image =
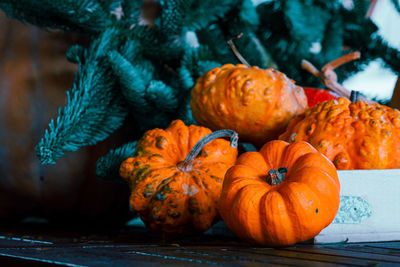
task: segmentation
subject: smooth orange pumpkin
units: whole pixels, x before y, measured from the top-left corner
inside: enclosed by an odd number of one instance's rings
[[[190,104],[193,116],[198,123],[213,130],[231,129],[237,132],[241,140],[250,142],[256,145],[260,146],[269,140],[276,139],[285,129],[291,118],[304,112],[307,107],[307,99],[303,89],[295,84],[281,72],[271,69],[260,69],[256,67],[249,67],[240,64],[236,65],[226,64],[221,67],[215,68],[207,72],[198,79],[191,93],[192,98]]]
[[[379,169],[400,168],[400,113],[397,109],[392,109],[386,106],[375,103],[366,103],[361,101],[357,101],[353,103],[345,98],[340,98],[337,100],[331,100],[320,104],[306,111],[304,115],[298,116],[291,121],[286,131],[278,138],[290,142],[302,140],[309,142],[312,145],[321,153],[328,157],[335,165],[339,169]]]
[[[129,191],[124,185],[100,180],[95,176],[95,167],[97,159],[119,144],[126,142],[131,135],[120,133],[113,135],[110,139],[95,146],[85,148],[60,159],[56,165],[47,166],[41,165],[35,154],[35,146],[43,135],[51,119],[57,115],[58,107],[65,105],[66,91],[72,85],[77,66],[67,61],[65,54],[70,45],[77,42],[82,43],[81,36],[59,32],[45,32],[36,27],[25,25],[16,20],[8,19],[0,11],[0,162],[0,218],[2,222],[9,220],[21,220],[29,216],[39,217],[67,224],[95,223],[97,225],[108,223],[124,222],[128,219],[129,207],[126,202],[129,198]]]
[[[340,186],[335,166],[324,156],[316,151],[311,145],[305,142],[297,142],[292,144],[279,140],[275,140],[265,144],[259,152],[247,152],[241,155],[234,166],[230,168],[226,174],[220,199],[219,210],[221,216],[229,228],[244,241],[257,245],[275,247],[290,245],[310,239],[317,235],[321,230],[331,223],[337,212],[340,200],[339,196]]]
[[[180,120],[175,120],[166,130],[158,129],[149,130],[138,142],[135,156],[127,159],[121,164],[120,174],[128,183],[131,190],[130,204],[135,212],[139,215],[146,225],[154,231],[160,231],[166,234],[173,234],[199,232],[207,230],[217,218],[217,206],[226,170],[234,164],[237,157],[237,148],[231,147],[229,141],[222,139],[216,139],[207,144],[212,130],[207,128],[193,125],[187,126]]]

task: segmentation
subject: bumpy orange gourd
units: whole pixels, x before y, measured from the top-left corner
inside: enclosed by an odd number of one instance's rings
[[[138,143],[136,150],[136,156],[127,159],[121,164],[120,174],[129,184],[131,191],[130,203],[134,211],[137,212],[146,225],[154,231],[160,231],[166,234],[172,234],[197,231],[201,232],[207,230],[217,218],[217,206],[224,176],[228,168],[234,164],[237,157],[237,149],[230,146],[230,142],[223,139],[215,139],[205,145],[197,157],[191,162],[186,162],[187,155],[200,139],[210,134],[211,130],[207,128],[193,125],[187,126],[180,120],[175,120],[166,130],[156,129],[147,131]]]
[[[291,121],[286,131],[278,138],[291,142],[301,140],[307,141],[332,161],[338,169],[377,169],[400,168],[400,113],[397,109],[392,109],[386,106],[375,103],[371,104],[359,101],[353,103],[345,98],[340,98],[337,100],[331,100],[320,104],[306,111],[304,115],[299,116]]]
[[[296,85],[281,72],[271,69],[260,69],[256,67],[249,67],[239,64],[235,66],[231,64],[226,64],[221,67],[215,68],[206,73],[199,78],[192,91],[192,99],[190,105],[193,116],[198,123],[213,130],[226,129],[231,129],[237,132],[243,141],[248,141],[260,146],[269,140],[276,139],[285,129],[290,119],[296,115],[303,113],[307,107],[307,99],[302,88]]]
[[[259,152],[246,152],[239,157],[236,164],[227,171],[223,185],[219,207],[220,214],[229,228],[244,241],[257,245],[275,247],[290,245],[310,239],[317,235],[320,231],[331,223],[337,212],[340,200],[339,196],[340,186],[335,166],[324,156],[316,151],[311,145],[305,142],[297,142],[292,144],[279,140],[275,140],[265,144]]]

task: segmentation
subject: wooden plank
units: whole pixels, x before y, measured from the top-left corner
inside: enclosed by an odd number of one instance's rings
[[[349,208],[343,210],[349,214],[349,220],[337,221],[341,208],[333,223],[321,231],[321,233],[314,238],[315,243],[344,242],[342,241],[353,242],[386,241],[400,240],[400,206],[396,203],[400,203],[400,169],[392,169],[388,170],[360,170],[338,171],[339,178],[341,185],[341,197],[347,196],[352,197],[356,197],[365,202],[371,213],[362,215],[363,209],[356,206]]]
[[[233,251],[230,247],[218,247],[214,248],[204,247],[186,247],[188,248],[176,249],[158,249],[159,253],[163,255],[178,255],[184,258],[190,257],[194,259],[204,259],[210,261],[216,261],[220,263],[227,263],[237,265],[243,265],[247,266],[252,265],[258,266],[261,264],[267,264],[291,266],[296,266],[300,265],[305,266],[320,266],[321,262],[308,259],[288,258],[272,254],[264,254],[252,253],[252,251],[245,248],[237,248]],[[236,249],[240,250],[239,254]],[[325,266],[330,266],[329,264]]]
[[[74,231],[66,232],[45,227],[39,229],[31,228],[16,228],[11,231],[0,233],[4,238],[0,240],[0,266],[9,266],[10,264],[25,263],[39,264],[63,265],[75,267],[86,266],[129,266],[136,265],[141,266],[167,264],[177,266],[211,266],[215,265],[234,266],[284,265],[289,266],[341,266],[356,265],[400,265],[400,242],[353,244],[318,245],[308,244],[301,244],[287,248],[277,249],[253,247],[239,240],[235,237],[224,237],[213,235],[201,235],[181,238],[173,241],[163,241],[161,237],[150,233],[144,228],[123,228],[107,232],[91,231]]]
[[[237,253],[249,253],[254,256],[258,254],[263,256],[268,255],[272,255],[277,256],[288,259],[293,259],[297,261],[306,260],[313,261],[317,264],[325,266],[329,264],[342,265],[347,265],[364,266],[370,263],[370,260],[359,259],[355,259],[350,257],[342,256],[338,256],[328,255],[321,253],[313,253],[301,251],[293,250],[293,251],[282,249],[255,248],[254,247],[251,251],[247,250],[228,250]],[[377,263],[378,261],[373,262]]]
[[[400,264],[400,257],[398,257],[391,255],[372,254],[365,252],[359,251],[355,252],[345,248],[346,247],[337,247],[331,248],[327,247],[323,248],[309,247],[295,247],[291,248],[287,248],[287,250],[301,252],[318,254],[326,256],[328,255],[331,256],[345,257],[362,261],[367,261],[370,263],[387,263]]]
[[[337,249],[341,250],[345,249],[347,251],[360,252],[364,253],[368,253],[372,255],[377,255],[375,254],[386,256],[386,255],[391,256],[399,257],[400,259],[400,251],[396,249],[385,248],[377,247],[373,247],[362,245],[358,245],[360,246],[348,246],[338,247],[331,247],[331,249]]]

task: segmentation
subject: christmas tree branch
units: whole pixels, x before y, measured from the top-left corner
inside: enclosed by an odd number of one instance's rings
[[[118,31],[112,29],[108,29],[96,40],[92,44],[87,53],[86,61],[80,65],[79,74],[75,80],[73,88],[67,92],[67,104],[63,109],[59,108],[59,113],[56,121],[52,120],[42,139],[36,147],[36,153],[40,160],[44,164],[53,164],[68,151],[75,151],[84,146],[93,145],[105,139],[113,132],[121,126],[127,113],[124,102],[115,87],[115,80],[109,68],[105,62],[105,58],[104,51],[98,48],[111,48],[117,44],[113,44],[117,39]]]
[[[135,141],[126,144],[119,148],[110,150],[108,154],[98,159],[96,166],[96,175],[100,178],[104,180],[115,180],[124,182],[119,175],[119,169],[122,162],[129,157],[133,156],[135,152],[137,141]]]
[[[99,32],[104,29],[108,22],[109,16],[98,2],[94,0],[9,0],[2,0],[0,3],[0,7],[8,16],[16,18],[24,22],[27,22],[43,28],[61,29],[68,31],[75,31],[85,33],[90,33]]]

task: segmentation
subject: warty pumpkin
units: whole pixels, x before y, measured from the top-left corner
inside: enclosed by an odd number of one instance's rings
[[[185,233],[200,232],[208,230],[218,217],[217,206],[226,170],[234,164],[237,157],[237,134],[228,130],[211,133],[210,129],[194,125],[186,126],[181,120],[175,120],[166,130],[158,129],[148,130],[137,144],[135,156],[127,159],[120,166],[120,176],[127,181],[131,190],[130,205],[148,227],[154,231],[159,231],[166,235]],[[232,142],[222,139],[216,138],[226,134],[236,136]]]
[[[198,123],[213,130],[232,129],[238,133],[241,140],[250,142],[256,145],[260,146],[269,140],[276,139],[285,129],[290,119],[296,115],[303,113],[307,107],[307,99],[302,88],[298,86],[284,74],[272,69],[261,69],[255,66],[250,67],[240,64],[236,65],[226,64],[221,67],[215,68],[202,75],[197,81],[191,93],[192,98],[190,104],[193,116]]]
[[[235,165],[227,171],[223,185],[219,206],[219,213],[229,228],[244,241],[257,245],[275,247],[290,245],[311,239],[332,222],[338,210],[340,198],[339,196],[340,186],[335,166],[324,156],[316,151],[310,144],[301,141],[292,144],[279,140],[267,142],[258,152],[246,152],[239,157]]]
[[[8,220],[19,221],[29,216],[39,217],[69,225],[73,224],[94,223],[98,225],[109,223],[122,223],[129,219],[129,191],[124,185],[100,180],[95,175],[96,160],[112,148],[129,140],[132,131],[125,128],[126,133],[120,132],[113,135],[110,139],[95,146],[84,148],[77,152],[70,153],[67,157],[60,159],[56,165],[47,166],[41,165],[35,154],[35,146],[42,136],[51,118],[56,114],[59,107],[65,104],[66,96],[65,92],[74,80],[74,74],[77,70],[77,65],[68,62],[65,55],[68,47],[74,43],[85,43],[81,36],[54,31],[50,32],[43,31],[36,27],[25,25],[17,20],[7,19],[4,13],[0,13],[0,160],[0,218],[3,223]]]
[[[397,109],[392,109],[386,106],[375,103],[368,103],[361,101],[352,102],[345,98],[340,98],[336,100],[329,100],[311,108],[301,115],[292,120],[286,130],[279,138],[279,139],[291,142],[302,140],[309,142],[312,145],[321,153],[328,157],[335,165],[339,169],[379,169],[400,168],[400,113]]]

